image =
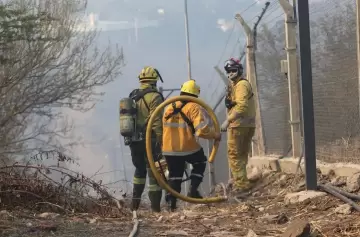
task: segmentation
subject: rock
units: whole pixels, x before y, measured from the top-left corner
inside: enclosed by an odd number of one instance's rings
[[[212,225],[217,223],[217,218],[204,218],[203,220],[203,224],[207,224]]]
[[[93,219],[89,219],[88,222],[89,224],[93,224],[97,222],[97,219],[95,218],[91,218]]]
[[[33,225],[33,224],[29,222],[27,223],[26,224],[27,227],[32,227]]]
[[[226,231],[218,231],[216,232],[211,232],[210,235],[216,237],[238,237],[238,235],[236,235],[232,232]]]
[[[38,217],[46,219],[53,219],[59,216],[60,216],[60,214],[48,212],[45,212],[40,214],[39,213]]]
[[[195,204],[197,205],[193,205],[190,209],[192,211],[197,211],[201,210],[205,207],[207,207],[207,205],[205,204]]]
[[[261,212],[265,210],[265,208],[263,207],[261,207],[257,209]]]
[[[252,230],[250,228],[246,236],[247,237],[258,237],[258,235]]]
[[[162,216],[160,216],[157,220],[157,222],[161,222],[162,221],[164,217]]]
[[[10,214],[11,213],[6,210],[1,210],[0,213],[0,218],[4,218],[5,219],[10,217],[14,217]]]
[[[190,211],[184,210],[184,215],[188,217],[196,217],[201,215],[201,213],[193,211]],[[172,219],[174,216],[171,216]],[[176,217],[179,215],[175,215]]]
[[[189,236],[189,235],[186,231],[180,230],[170,230],[172,231],[167,231],[165,234],[168,236]]]
[[[268,214],[264,216],[263,216],[260,218],[261,220],[269,223],[284,224],[289,220],[287,216],[284,214],[272,215],[268,215]]]
[[[262,171],[262,177],[264,177],[274,172],[275,171],[273,171],[269,169],[266,169]]]
[[[294,193],[290,193],[285,196],[284,200],[285,204],[292,204],[304,202],[304,201],[320,197],[326,196],[326,193],[324,192],[315,191],[309,190],[305,190],[307,191],[302,191]]]
[[[181,215],[180,220],[182,220],[182,221],[186,219],[186,216],[182,216]]]
[[[259,180],[262,176],[262,173],[260,169],[256,167],[252,169],[251,172],[248,173],[247,176],[250,181],[255,181]]]
[[[355,192],[359,190],[360,188],[360,173],[356,173],[352,175],[353,176],[348,177],[346,182],[347,188],[349,192]]]
[[[282,237],[306,237],[310,236],[311,232],[310,224],[307,221],[303,220],[296,220],[292,222],[291,222],[285,231],[281,236]]]
[[[306,186],[306,182],[304,181],[302,181],[298,183],[295,189],[295,192],[299,192],[304,190]]]
[[[175,213],[171,213],[169,216],[170,219],[175,219],[179,218],[180,214],[181,213],[176,212]],[[183,211],[187,213],[186,215],[190,215],[189,216],[194,212],[190,211]]]
[[[337,186],[341,186],[346,184],[346,179],[347,178],[338,176],[334,178],[333,178],[330,183],[332,184],[330,185]]]
[[[6,210],[1,210],[0,213],[0,215],[9,215],[10,213]]]
[[[334,212],[340,214],[348,215],[351,214],[352,210],[352,206],[348,204],[343,204],[341,205],[340,205],[336,208],[335,208]]]
[[[282,182],[286,181],[287,180],[287,176],[288,175],[284,174],[280,176],[279,181]]]

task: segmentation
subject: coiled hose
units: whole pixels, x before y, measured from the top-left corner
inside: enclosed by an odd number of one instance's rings
[[[146,131],[146,148],[147,158],[149,162],[149,165],[156,179],[161,187],[165,189],[170,193],[177,198],[186,202],[200,204],[205,204],[222,202],[228,200],[227,196],[222,196],[206,198],[194,198],[185,196],[179,193],[170,187],[158,171],[155,164],[152,153],[152,145],[151,147],[152,140],[151,136],[152,132],[152,128],[155,118],[158,114],[162,112],[165,107],[170,104],[177,101],[184,101],[196,103],[201,106],[207,111],[211,118],[215,127],[216,132],[220,132],[219,123],[216,116],[213,111],[206,103],[199,99],[194,97],[188,96],[176,96],[166,100],[157,107],[149,119]],[[218,150],[219,142],[214,142],[213,146],[212,151],[208,159],[209,164],[213,162],[215,157]]]

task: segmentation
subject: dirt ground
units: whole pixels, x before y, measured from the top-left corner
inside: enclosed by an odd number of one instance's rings
[[[238,199],[232,199],[225,203],[208,205],[196,205],[188,204],[186,208],[174,213],[170,213],[164,210],[161,214],[153,214],[145,210],[139,210],[140,223],[138,236],[227,236],[246,236],[250,229],[259,236],[281,236],[292,221],[302,219],[311,224],[312,236],[332,237],[337,236],[360,236],[360,214],[354,210],[350,213],[339,214],[334,210],[344,203],[329,195],[298,204],[284,205],[284,198],[287,193],[295,191],[302,186],[303,178],[283,174],[273,173],[260,181],[252,194],[244,200]],[[128,236],[132,228],[131,214],[126,214],[121,218],[102,218],[85,214],[60,215],[56,216],[51,213],[40,217],[38,213],[22,210],[7,211],[3,209],[0,213],[0,236],[16,237],[21,236],[59,236],[63,237],[80,236],[100,236]],[[321,177],[320,181],[325,181],[328,177]]]

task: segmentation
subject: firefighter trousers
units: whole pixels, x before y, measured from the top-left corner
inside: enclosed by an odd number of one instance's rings
[[[190,187],[188,195],[192,197],[198,198],[202,198],[199,193],[198,189],[200,185],[203,180],[204,174],[206,167],[207,159],[202,148],[195,153],[189,155],[181,156],[172,156],[166,155],[165,157],[168,167],[169,175],[168,182],[171,188],[180,193],[181,191],[181,187],[183,176],[185,169],[185,164],[187,163],[191,164],[193,168],[192,168],[190,176]],[[172,209],[176,207],[176,198],[170,194],[168,194],[169,199],[171,202]]]
[[[140,203],[142,194],[144,190],[146,182],[146,175],[149,178],[148,193],[151,204],[151,209],[155,212],[160,212],[160,207],[162,195],[162,190],[154,176],[149,166],[146,154],[146,148],[145,141],[141,141],[137,142],[132,142],[130,145],[131,154],[132,158],[132,162],[135,168],[133,180],[133,186],[132,207],[131,205],[132,210],[138,210]],[[158,143],[153,143],[153,155],[155,162],[161,158],[161,149]]]
[[[246,168],[248,161],[248,157],[251,146],[251,142],[255,132],[255,127],[238,127],[236,128],[229,128],[227,134],[227,144],[228,160],[233,180],[233,187],[236,189],[246,189],[250,187],[250,183],[247,177],[247,173]]]

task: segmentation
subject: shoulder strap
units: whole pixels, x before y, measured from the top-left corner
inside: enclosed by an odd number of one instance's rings
[[[252,85],[251,84],[247,79],[243,78],[242,80],[247,82],[249,84],[251,92],[250,97],[249,95],[248,100],[250,100],[254,95],[252,88]]]
[[[130,97],[136,102],[140,100],[141,99],[143,100],[145,105],[149,112],[150,110],[150,108],[147,102],[145,101],[144,96],[149,93],[154,92],[152,93],[157,93],[161,96],[162,100],[163,101],[164,101],[164,97],[163,96],[160,92],[153,88],[147,88],[143,90],[137,89],[133,90],[130,94],[129,97]]]
[[[190,119],[182,112],[182,108],[188,103],[186,102],[182,102],[182,105],[180,107],[176,107],[176,103],[174,102],[172,103],[173,111],[173,112],[167,116],[166,115],[165,120],[167,120],[173,116],[179,113],[182,118],[187,124],[190,128],[192,132],[193,136],[195,133],[195,129]]]

